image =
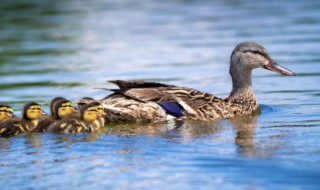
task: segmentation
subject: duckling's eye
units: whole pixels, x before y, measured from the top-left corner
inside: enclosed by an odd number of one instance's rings
[[[38,110],[41,111],[41,108],[31,108],[30,110],[34,111]]]
[[[65,108],[70,107],[74,107],[70,105],[64,105],[61,107]]]
[[[94,108],[91,109],[88,109],[88,112],[96,112],[98,110]]]

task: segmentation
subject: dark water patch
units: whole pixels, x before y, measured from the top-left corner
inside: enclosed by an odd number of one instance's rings
[[[76,82],[60,83],[50,82],[52,81],[48,81],[46,82],[38,82],[20,83],[14,83],[0,84],[0,90],[17,89],[17,88],[22,89],[22,88],[39,87],[49,87],[47,86],[54,87],[73,87],[80,86],[83,84]]]

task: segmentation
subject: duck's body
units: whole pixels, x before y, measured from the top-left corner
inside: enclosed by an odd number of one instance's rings
[[[20,120],[20,118],[15,118],[7,120],[1,123],[0,124],[0,136],[4,136],[5,137],[33,131],[37,126],[39,122],[38,119],[42,114],[42,109],[40,105],[34,102],[29,102],[31,103],[26,104],[23,109],[23,116]]]
[[[55,133],[63,134],[76,133],[84,133],[82,132],[91,133],[97,131],[102,127],[103,127],[99,120],[100,115],[98,110],[97,107],[102,105],[101,104],[97,102],[93,102],[82,107],[81,108],[80,112],[76,115],[71,115],[64,118],[54,123],[49,127],[48,131]]]

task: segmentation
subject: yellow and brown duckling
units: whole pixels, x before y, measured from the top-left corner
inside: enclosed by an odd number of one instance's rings
[[[80,111],[77,116],[72,115],[65,118],[52,124],[49,128],[49,131],[52,132],[62,134],[77,133],[88,132],[88,133],[97,131],[98,130],[103,126],[99,120],[99,118],[103,116],[98,109],[98,108],[101,104],[97,102],[92,102],[81,107]]]
[[[101,115],[103,115],[103,117],[99,117],[99,121],[101,125],[101,126],[105,126],[106,120],[107,119],[106,116],[105,109],[102,104],[99,104],[97,107],[98,110]],[[83,106],[92,102],[99,102],[94,99],[90,97],[85,97],[81,98],[77,103],[79,111]]]
[[[51,116],[42,117],[40,121],[38,126],[34,129],[34,132],[44,132],[48,130],[49,126],[55,122],[72,114],[75,112],[73,104],[68,100],[64,98],[54,98],[51,103],[50,106],[50,108]]]
[[[23,117],[21,118],[13,118],[0,123],[0,136],[9,136],[16,135],[20,133],[30,132],[34,130],[37,126],[39,117],[43,114],[42,108],[39,104],[34,102],[30,102],[25,105],[22,112]]]
[[[12,108],[10,106],[6,105],[0,105],[0,123],[5,121],[13,117],[14,117],[14,113]]]

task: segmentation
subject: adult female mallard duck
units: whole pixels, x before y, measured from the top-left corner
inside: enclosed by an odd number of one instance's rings
[[[0,105],[0,123],[9,119],[13,117],[14,117],[14,113],[12,108],[10,106],[6,105]]]
[[[47,130],[51,124],[52,124],[56,121],[60,120],[63,118],[75,113],[74,107],[71,101],[68,100],[64,98],[59,98],[54,98],[51,103],[50,106],[51,116],[47,116],[41,117],[38,126],[32,131],[35,132],[43,132],[47,131]]]
[[[112,121],[127,120],[147,120],[154,121],[165,120],[172,116],[179,118],[208,121],[232,117],[236,115],[249,114],[258,109],[258,102],[255,96],[252,88],[251,75],[253,69],[262,68],[282,74],[291,76],[295,74],[291,71],[279,65],[273,60],[269,56],[265,48],[256,43],[250,42],[245,42],[237,45],[231,54],[230,69],[230,74],[232,78],[233,87],[229,97],[222,99],[211,94],[192,89],[159,83],[136,81],[131,82],[116,80],[118,81],[110,81],[118,86],[121,89],[105,89],[115,92],[100,101],[105,108],[108,119]]]
[[[54,123],[50,126],[48,131],[61,134],[77,133],[86,132],[93,132],[97,131],[101,127],[103,127],[98,118],[103,116],[98,109],[101,105],[100,103],[96,102],[92,102],[81,107],[80,111],[78,115],[78,116],[71,115],[66,117],[63,119]]]
[[[7,120],[1,123],[0,124],[0,136],[7,136],[16,135],[20,133],[29,132],[33,131],[37,126],[38,124],[38,118],[43,114],[44,114],[40,105],[34,102],[30,102],[25,105],[22,112],[23,117],[21,119],[19,118],[15,118]]]

